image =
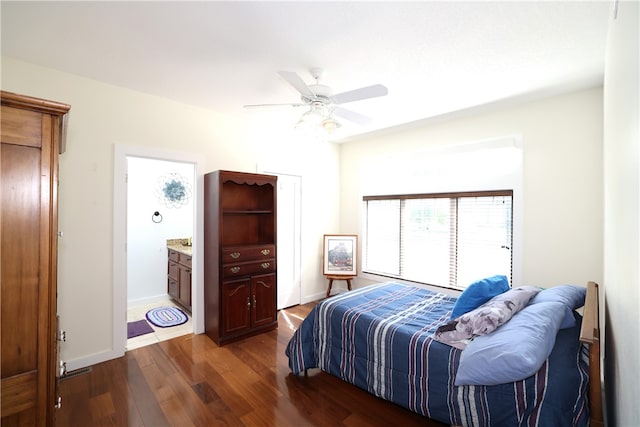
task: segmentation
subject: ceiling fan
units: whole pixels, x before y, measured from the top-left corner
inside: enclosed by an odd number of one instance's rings
[[[319,83],[323,70],[319,68],[312,68],[310,72],[316,83],[307,85],[297,73],[288,71],[278,71],[279,75],[300,93],[300,102],[284,104],[263,104],[245,105],[244,108],[256,108],[285,106],[294,107],[305,107],[309,108],[302,115],[296,125],[297,128],[312,125],[318,125],[330,132],[342,126],[334,117],[335,116],[363,125],[370,123],[372,118],[338,106],[346,103],[388,95],[388,90],[384,85],[378,84],[336,94],[332,94],[331,88]]]

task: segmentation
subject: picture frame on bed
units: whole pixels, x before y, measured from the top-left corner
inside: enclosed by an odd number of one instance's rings
[[[357,235],[339,235],[325,234],[323,241],[323,274],[327,276],[357,276]]]

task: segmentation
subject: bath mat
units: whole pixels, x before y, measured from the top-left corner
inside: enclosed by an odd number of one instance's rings
[[[186,323],[188,319],[187,315],[183,311],[176,307],[159,307],[150,310],[146,314],[147,320],[156,326],[164,328],[180,325]]]
[[[154,332],[153,328],[151,327],[145,319],[127,323],[127,339],[143,335]]]

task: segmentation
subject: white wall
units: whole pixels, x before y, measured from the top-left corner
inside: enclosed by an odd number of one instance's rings
[[[296,164],[303,178],[302,211],[302,299],[308,300],[322,294],[326,286],[322,271],[322,234],[338,232],[339,178],[339,151],[336,145],[303,140],[293,129],[293,124],[271,123],[258,115],[245,116],[240,113],[233,117],[190,106],[8,58],[2,57],[2,89],[8,91],[71,104],[67,141],[67,152],[60,157],[59,228],[65,235],[59,242],[58,311],[61,317],[61,327],[67,331],[67,342],[61,347],[61,356],[71,370],[113,357],[113,240],[114,144],[119,144],[190,153],[200,157],[206,172],[218,169],[256,172],[257,164]]]
[[[640,317],[637,310],[640,305],[640,86],[640,68],[639,64],[640,46],[640,8],[638,2],[619,2],[617,19],[610,18],[605,73],[604,98],[604,161],[605,213],[604,243],[605,247],[604,281],[606,330],[605,339],[605,388],[609,426],[636,427],[640,421],[640,384],[639,380],[640,354]]]
[[[586,285],[588,280],[601,281],[603,277],[602,222],[603,185],[602,180],[602,88],[593,89],[531,102],[514,107],[499,109],[441,121],[391,133],[358,139],[341,146],[341,233],[359,233],[360,227],[360,213],[361,201],[359,171],[362,159],[386,157],[410,161],[430,147],[453,145],[502,137],[508,135],[521,135],[523,155],[523,210],[522,253],[513,255],[522,257],[522,284],[548,287],[564,283]],[[390,172],[382,166],[378,172],[383,177]],[[359,278],[355,282],[359,285],[370,283]]]
[[[129,307],[167,298],[167,252],[166,239],[193,238],[194,179],[194,165],[190,164],[129,156],[128,161],[127,186],[127,300]],[[184,204],[178,206],[166,205],[159,191],[160,178],[175,173],[183,177],[190,191],[190,195]],[[153,216],[156,210],[161,216]]]

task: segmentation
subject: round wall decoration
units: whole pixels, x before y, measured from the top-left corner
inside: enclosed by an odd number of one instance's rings
[[[159,177],[157,191],[159,200],[165,204],[168,208],[178,208],[187,204],[192,195],[191,186],[187,178],[177,173],[170,173]]]

